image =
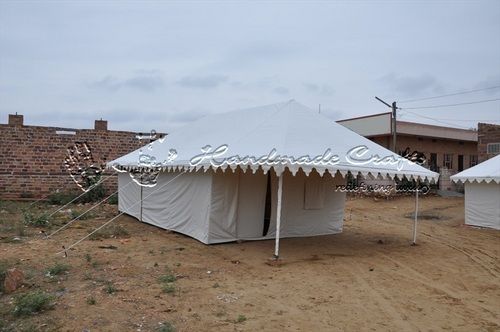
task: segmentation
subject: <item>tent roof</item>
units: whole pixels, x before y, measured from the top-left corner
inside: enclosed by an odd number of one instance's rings
[[[479,183],[485,181],[483,182],[489,183],[492,181],[500,184],[500,155],[498,155],[481,163],[475,166],[465,170],[457,174],[450,177],[453,182],[475,182]]]
[[[206,159],[196,165],[191,162],[193,157],[202,154],[202,149],[208,145],[215,149],[223,144],[227,146],[227,152],[214,160],[235,156],[242,158],[248,156],[256,158],[269,155],[274,148],[277,155],[297,158],[305,156],[312,158],[323,155],[328,151],[339,159],[335,164],[301,164],[288,160],[278,165],[260,164],[254,160],[245,159],[238,165],[245,170],[249,169],[254,172],[261,167],[265,172],[272,167],[280,174],[286,166],[294,175],[300,168],[308,175],[314,168],[321,174],[327,171],[333,174],[338,171],[345,176],[349,170],[355,175],[359,172],[363,175],[416,178],[434,180],[438,179],[438,174],[411,162],[323,116],[301,104],[292,100],[288,102],[206,116],[169,134],[165,140],[157,140],[148,146],[132,152],[108,163],[108,167],[117,166],[128,170],[146,167],[150,160],[165,171],[219,168],[224,170],[228,167],[235,169],[237,165],[214,165],[213,160]],[[352,149],[360,146],[366,152],[361,156],[354,156]],[[178,156],[169,163],[167,159],[172,148]],[[393,164],[380,162],[381,158],[392,158]],[[139,163],[140,154],[148,154],[142,157]],[[358,160],[352,162],[353,157]]]

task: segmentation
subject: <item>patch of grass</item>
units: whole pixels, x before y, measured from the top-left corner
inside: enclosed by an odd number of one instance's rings
[[[130,233],[120,225],[110,225],[112,226],[105,227],[93,234],[88,238],[91,240],[96,240],[114,238],[127,237]]]
[[[81,216],[80,215],[86,211],[72,210],[70,215],[71,219],[72,220],[78,218],[78,220],[85,220],[90,219],[95,217],[96,216],[92,213],[90,211]]]
[[[163,293],[171,294],[175,293],[176,289],[175,285],[171,283],[168,283],[163,285],[162,290]]]
[[[221,309],[222,310],[217,310],[219,311],[215,312],[215,316],[219,318],[220,318],[226,315],[226,312],[225,311]]]
[[[117,292],[117,290],[113,283],[109,281],[108,281],[104,289],[104,291],[108,294],[113,294]]]
[[[242,323],[246,321],[247,320],[246,316],[240,314],[235,321],[235,323]]]
[[[69,192],[59,192],[49,195],[48,200],[49,203],[55,205],[63,205],[67,204],[77,197],[77,194]]]
[[[9,269],[10,265],[10,263],[2,260],[1,262],[0,260],[0,291],[3,291],[3,286],[7,271]]]
[[[99,265],[99,263],[97,261],[93,261],[91,264],[91,265],[93,268],[97,268]]]
[[[91,296],[86,299],[86,303],[89,305],[95,305],[96,303],[96,299],[92,296]]]
[[[217,283],[214,283],[212,287],[214,288],[218,288],[221,286]]]
[[[176,279],[175,275],[171,274],[166,274],[161,276],[160,276],[158,280],[162,283],[171,283],[176,281]]]
[[[48,268],[46,272],[49,277],[59,275],[65,272],[70,271],[68,270],[72,267],[70,265],[62,263],[57,263],[51,267]]]
[[[24,224],[20,223],[17,223],[16,226],[16,235],[20,237],[22,237],[26,236],[26,232]]]
[[[107,203],[113,205],[117,205],[118,203],[118,195],[116,194],[112,195],[107,201]]]
[[[170,322],[166,321],[168,322],[164,322],[154,331],[161,332],[174,332],[176,331],[174,326]]]
[[[45,213],[39,214],[41,215],[36,215],[30,211],[26,210],[25,210],[23,211],[22,212],[23,216],[24,224],[30,226],[35,226],[39,227],[42,226],[42,227],[47,225],[49,221],[48,219],[48,215]]]
[[[25,316],[29,315],[49,309],[52,307],[53,296],[42,291],[36,291],[28,293],[19,296],[15,298],[14,303],[14,307],[13,314],[16,316]]]
[[[84,256],[86,261],[89,263],[92,261],[92,256],[88,253],[87,252]]]

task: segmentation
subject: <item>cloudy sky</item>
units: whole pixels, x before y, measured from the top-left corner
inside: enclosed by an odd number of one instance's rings
[[[374,96],[378,96],[389,102],[398,101],[402,108],[443,105],[500,99],[500,1],[439,1],[275,2],[242,2],[80,1],[61,2],[0,0],[0,123],[7,123],[7,114],[17,112],[25,115],[25,124],[49,125],[78,128],[92,128],[94,118],[108,119],[110,129],[140,131],[155,130],[168,132],[207,114],[274,103],[294,99],[316,110],[321,103],[322,112],[334,120],[388,111]],[[485,103],[425,109],[402,109],[399,119],[460,127],[474,127],[478,121],[500,123],[500,100]],[[408,102],[403,101],[479,89],[485,90],[441,98]]]

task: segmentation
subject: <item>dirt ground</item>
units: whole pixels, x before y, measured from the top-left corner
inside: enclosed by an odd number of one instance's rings
[[[392,199],[350,198],[346,204],[345,228],[342,234],[305,238],[283,239],[281,243],[281,266],[272,266],[267,264],[274,251],[274,241],[232,243],[208,246],[188,237],[143,224],[128,216],[122,216],[115,221],[130,234],[116,238],[84,241],[68,252],[68,258],[56,254],[64,244],[68,246],[116,214],[116,206],[108,206],[99,210],[98,217],[77,222],[48,240],[38,233],[39,229],[30,227],[20,240],[12,240],[15,231],[7,227],[8,221],[22,218],[16,210],[6,208],[2,211],[3,227],[0,231],[0,259],[22,269],[27,276],[25,286],[12,294],[0,295],[0,330],[11,331],[168,331],[169,323],[178,331],[407,331],[500,331],[500,231],[464,227],[463,198],[424,197],[420,202],[420,210],[426,219],[419,222],[418,246],[411,246],[413,198],[405,197]],[[37,289],[46,291],[56,296],[53,308],[32,316],[17,317],[12,314],[15,296]],[[69,271],[49,278],[44,271],[56,262],[70,265]],[[177,278],[165,293],[165,284],[159,277],[171,272]],[[114,249],[98,248],[114,245]]]

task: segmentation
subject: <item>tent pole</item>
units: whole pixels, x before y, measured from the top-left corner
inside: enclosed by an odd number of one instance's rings
[[[418,214],[419,202],[419,182],[417,179],[416,183],[416,187],[415,206],[414,218],[413,237],[413,241],[412,245],[416,245],[417,233]]]
[[[274,258],[277,259],[279,258],[279,246],[281,217],[282,195],[283,177],[283,173],[281,173],[279,177],[278,185],[277,204],[277,215],[276,226],[275,247],[275,251]]]
[[[143,187],[141,184],[140,189],[140,220],[142,223],[143,219],[142,217],[143,213]]]

